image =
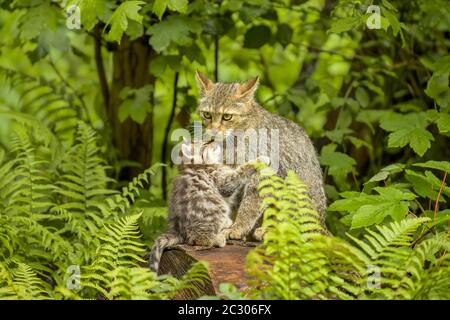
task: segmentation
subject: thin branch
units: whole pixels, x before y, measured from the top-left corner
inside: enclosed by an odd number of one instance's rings
[[[104,101],[105,108],[108,108],[109,102],[109,96],[110,98],[108,82],[106,76],[105,69],[102,56],[102,45],[101,38],[99,30],[99,25],[95,26],[96,35],[98,36],[93,36],[95,44],[95,57],[96,67],[99,79],[101,89]]]
[[[431,211],[432,201],[431,197],[430,196],[428,203],[428,210]],[[430,184],[430,190],[431,188],[430,193],[431,195],[434,190],[434,188],[432,184]]]
[[[215,44],[214,53],[214,65],[215,63],[214,74],[215,82],[217,82],[219,77],[219,36],[220,35],[216,34],[214,40]]]
[[[304,9],[291,6],[287,6],[280,3],[281,4],[276,3],[272,3],[272,6],[276,8],[283,9],[296,12],[305,13],[305,11]],[[312,11],[316,11],[320,13],[322,11],[312,7],[311,8],[307,8]]]
[[[440,187],[435,204],[434,213],[434,222],[436,223],[437,218],[437,214],[438,206],[441,195],[443,188],[444,185],[446,180],[447,174],[447,170],[444,175],[444,177],[440,186]]]
[[[285,95],[280,93],[276,93],[272,95],[261,103],[263,105],[281,96],[283,96]]]
[[[71,84],[67,81],[59,70],[51,59],[49,59],[49,63],[51,67],[57,76],[60,80],[66,87],[70,89],[80,102],[88,120],[89,120],[88,111],[88,110],[83,98]]]
[[[179,76],[179,72],[175,73],[173,88],[173,96],[172,107],[167,124],[165,129],[163,141],[162,145],[161,162],[166,164],[167,158],[167,151],[169,135],[172,124],[175,117],[175,112],[177,104],[177,89]],[[163,166],[162,169],[162,191],[163,199],[166,200],[167,198],[167,167]]]
[[[219,79],[219,34],[217,28],[214,37],[214,75],[215,81],[216,83]],[[216,0],[216,3],[218,7],[218,12],[220,12],[220,9],[222,2],[221,0]]]
[[[313,51],[321,53],[327,53],[341,56],[342,57],[346,60],[348,61],[352,61],[354,59],[360,59],[360,60],[364,58],[363,56],[357,54],[353,54],[351,58],[347,57],[348,56],[340,52],[333,50],[324,49],[315,47],[304,43],[292,42],[290,43],[296,46],[301,46]]]
[[[423,226],[428,229],[425,231],[417,238],[411,243],[411,248],[414,248],[419,241],[423,239],[426,235],[433,231],[433,228],[429,228],[425,225]]]
[[[422,211],[422,213],[425,213],[425,210],[418,200],[415,199],[416,204],[417,204]]]
[[[101,33],[97,32],[95,33],[91,31],[86,31],[86,33],[94,38],[96,40],[101,42],[102,46],[106,47],[108,46],[108,42],[103,39],[101,35]]]
[[[264,57],[261,51],[259,53],[259,58],[261,63],[263,67],[263,73],[265,81],[265,84],[270,88],[272,92],[272,96],[275,96],[277,93],[272,83],[271,83],[268,71],[269,70],[269,66]]]

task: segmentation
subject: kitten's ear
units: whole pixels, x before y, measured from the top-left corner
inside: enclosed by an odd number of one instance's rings
[[[207,149],[206,156],[206,163],[211,164],[221,164],[222,162],[222,149],[221,145],[217,144],[213,145],[215,146],[211,146]]]
[[[209,91],[213,88],[214,84],[211,80],[210,80],[204,75],[197,70],[196,73],[196,79],[201,91],[201,95],[203,96],[207,95]]]
[[[217,145],[213,146],[211,151],[212,153],[215,157],[219,157],[222,153],[222,148],[220,144],[215,144]]]
[[[249,80],[244,83],[238,85],[236,93],[236,97],[239,99],[247,98],[251,98],[254,96],[255,92],[258,87],[259,83],[259,76]]]
[[[191,145],[187,139],[186,141],[184,137],[183,140],[183,142],[181,146],[181,149],[183,156],[190,158],[194,157],[192,155]]]

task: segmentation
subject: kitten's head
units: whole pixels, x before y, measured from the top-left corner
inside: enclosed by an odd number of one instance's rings
[[[254,104],[254,95],[259,83],[259,77],[247,81],[243,83],[214,83],[202,74],[198,72],[196,74],[197,81],[201,90],[201,99],[197,110],[206,129],[206,134],[213,137],[224,138],[231,132],[226,132],[230,130],[246,129],[251,127],[252,116],[251,115]]]
[[[181,147],[182,159],[182,163],[187,164],[222,164],[222,149],[220,144],[216,142],[194,139],[190,141],[184,139]]]

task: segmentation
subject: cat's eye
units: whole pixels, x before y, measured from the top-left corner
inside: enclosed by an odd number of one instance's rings
[[[202,117],[205,119],[211,119],[211,113],[207,112],[202,112]]]
[[[228,121],[232,119],[233,115],[229,114],[225,114],[222,116],[223,120]]]

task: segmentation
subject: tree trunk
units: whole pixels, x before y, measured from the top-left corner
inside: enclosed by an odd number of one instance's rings
[[[110,125],[112,137],[112,141],[118,152],[118,156],[119,160],[128,160],[136,162],[140,164],[140,168],[130,167],[123,168],[119,176],[119,180],[128,180],[135,176],[150,166],[152,158],[153,132],[153,110],[148,114],[144,123],[140,124],[134,121],[129,118],[121,123],[118,117],[118,109],[122,101],[119,96],[120,92],[124,87],[139,88],[149,84],[154,86],[155,82],[155,78],[149,73],[149,63],[156,57],[156,53],[148,44],[148,40],[143,37],[129,42],[128,36],[124,36],[119,47],[113,53],[113,75],[111,87],[107,104],[108,120]],[[150,104],[154,105],[154,96],[152,92]]]

